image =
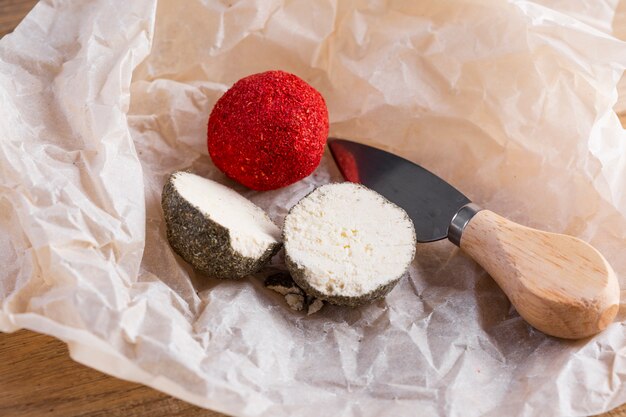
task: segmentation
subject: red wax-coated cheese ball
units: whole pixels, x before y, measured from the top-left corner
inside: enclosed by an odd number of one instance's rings
[[[259,190],[272,190],[289,185],[311,174],[319,164],[324,150],[329,128],[328,113],[324,99],[318,91],[297,76],[281,71],[269,71],[246,77],[236,82],[217,102],[211,113],[208,123],[208,151],[215,165],[229,177],[252,189]]]

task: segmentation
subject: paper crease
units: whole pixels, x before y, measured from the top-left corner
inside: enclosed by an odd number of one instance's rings
[[[293,203],[319,185],[341,179],[328,153],[313,176],[284,189],[257,194],[234,183],[216,170],[206,152],[206,119],[216,101],[237,79],[255,72],[278,68],[296,73],[322,92],[329,107],[332,134],[396,151],[444,177],[478,203],[526,225],[576,235],[592,243],[608,258],[625,286],[626,214],[626,137],[612,109],[618,97],[616,85],[626,64],[626,47],[612,35],[618,4],[614,1],[419,2],[389,5],[325,0],[212,2],[208,1],[141,0],[133,1],[40,2],[13,34],[0,40],[0,97],[5,105],[0,116],[0,264],[0,330],[27,328],[65,340],[74,360],[118,377],[145,384],[197,405],[238,416],[361,416],[406,415],[493,416],[588,415],[603,412],[626,401],[621,375],[626,372],[623,314],[605,332],[588,340],[569,342],[546,337],[524,323],[489,276],[448,242],[420,245],[410,274],[387,298],[355,310],[330,306],[310,317],[293,312],[255,276],[242,282],[215,281],[196,274],[167,246],[159,201],[165,176],[176,169],[189,169],[232,187],[264,208],[279,225]],[[272,263],[281,268],[281,254]]]

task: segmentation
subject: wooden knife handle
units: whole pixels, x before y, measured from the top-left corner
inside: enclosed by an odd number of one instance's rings
[[[519,225],[487,210],[481,210],[471,218],[462,233],[460,247],[484,268],[504,291],[521,316],[534,327],[547,334],[562,338],[575,339],[594,335],[608,326],[613,320],[619,308],[620,292],[616,275],[604,257],[593,247],[581,240],[570,236],[545,232]]]

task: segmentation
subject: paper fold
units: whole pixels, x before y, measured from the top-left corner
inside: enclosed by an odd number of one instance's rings
[[[40,2],[14,32],[0,41],[0,247],[0,330],[27,328],[65,340],[75,360],[118,377],[146,384],[195,404],[237,416],[402,415],[498,416],[587,415],[603,412],[626,401],[620,374],[626,372],[623,312],[604,333],[576,343],[549,338],[526,325],[488,275],[447,241],[420,245],[410,275],[387,298],[357,309],[329,306],[309,317],[290,311],[280,297],[266,290],[258,276],[243,282],[215,281],[195,274],[167,245],[160,205],[161,188],[168,173],[187,168],[232,187],[264,208],[279,225],[293,203],[319,185],[342,179],[328,154],[314,175],[284,189],[259,194],[230,181],[213,166],[206,150],[206,121],[215,102],[239,77],[274,68],[293,72],[317,88],[328,101],[332,135],[388,148],[439,174],[478,203],[522,224],[581,237],[599,249],[612,264],[623,286],[626,272],[626,137],[612,108],[617,100],[617,83],[626,65],[626,44],[614,38],[617,3],[609,1],[416,2],[388,7],[326,0],[283,2],[246,0],[230,3],[162,0],[125,2],[92,0],[87,2]]]

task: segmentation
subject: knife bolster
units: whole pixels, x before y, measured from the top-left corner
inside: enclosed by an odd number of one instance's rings
[[[452,220],[448,228],[448,238],[451,242],[460,247],[461,238],[464,231],[469,222],[482,208],[476,204],[472,203],[468,203],[459,209],[452,219]]]

